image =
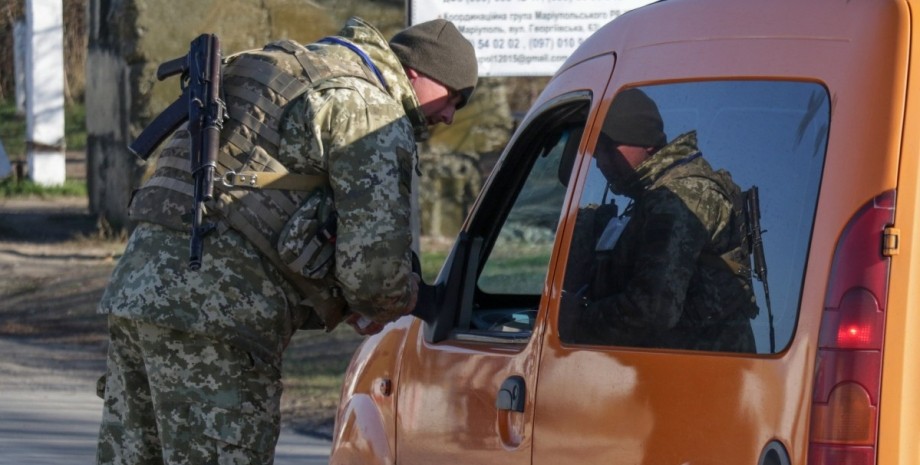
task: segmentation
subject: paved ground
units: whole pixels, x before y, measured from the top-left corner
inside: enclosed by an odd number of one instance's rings
[[[119,251],[117,244],[93,239],[94,224],[85,216],[85,201],[11,201],[0,198],[0,465],[82,465],[94,462],[96,436],[101,416],[101,401],[95,394],[95,380],[103,373],[106,344],[104,321],[93,310]],[[317,465],[328,463],[330,441],[300,434],[288,426],[283,432],[276,454],[277,465]]]
[[[102,401],[95,394],[94,376],[103,369],[99,362],[91,359],[66,357],[72,361],[69,366],[62,367],[55,361],[62,359],[66,346],[47,346],[0,336],[0,354],[4,355],[0,363],[0,457],[0,465],[80,465],[94,463],[97,433],[101,416]],[[287,427],[282,433],[276,452],[276,465],[327,465],[331,443],[327,440],[299,434]]]

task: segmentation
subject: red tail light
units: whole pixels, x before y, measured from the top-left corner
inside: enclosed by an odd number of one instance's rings
[[[891,190],[880,195],[861,208],[846,227],[836,248],[821,324],[817,354],[816,375],[812,403],[809,455],[809,465],[872,465],[876,463],[876,454],[881,367],[890,260],[882,254],[882,240],[885,227],[893,223],[895,191]]]

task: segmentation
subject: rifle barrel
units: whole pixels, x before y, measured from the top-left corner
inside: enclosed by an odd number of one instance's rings
[[[213,199],[213,181],[219,144],[219,135],[224,115],[224,104],[220,99],[221,65],[221,54],[219,40],[215,34],[202,34],[192,42],[189,54],[189,101],[189,127],[191,138],[191,150],[189,156],[192,172],[194,188],[193,219],[189,249],[189,269],[198,270],[202,263],[204,237],[213,229],[213,225],[204,224],[205,203]]]

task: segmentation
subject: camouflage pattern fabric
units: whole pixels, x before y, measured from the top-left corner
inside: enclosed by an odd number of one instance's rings
[[[378,30],[354,17],[340,33],[367,52],[384,75],[388,91],[362,78],[344,76],[323,81],[286,105],[277,131],[278,153],[266,155],[263,149],[235,155],[252,160],[277,159],[289,172],[326,175],[329,179],[338,216],[334,278],[350,309],[383,324],[402,315],[411,295],[408,278],[410,269],[411,219],[419,214],[410,207],[410,186],[418,171],[415,137],[427,137],[427,126],[414,91],[399,62]],[[177,163],[160,160],[155,177],[137,193],[131,205],[132,218],[164,225],[184,234],[188,228],[178,220],[186,202],[165,187],[188,182],[188,174],[174,168]],[[362,61],[357,54],[340,45],[313,44],[308,49],[319,50],[330,60]],[[185,160],[185,140],[180,130],[159,157]],[[227,73],[227,94],[250,95],[253,89],[234,90],[235,76]],[[224,128],[252,125],[246,117],[233,117]],[[234,151],[233,139],[221,132],[222,150]],[[278,63],[289,68],[284,72],[292,73],[297,60],[279,58]],[[310,312],[307,307],[292,299],[291,313]],[[234,99],[228,97],[231,117],[247,110],[233,106]],[[260,218],[266,223],[284,224],[288,218]],[[262,141],[262,135],[240,130],[254,141]],[[311,315],[295,315],[295,319],[310,321],[316,318]],[[277,199],[276,204],[292,204],[291,200]],[[274,249],[276,244],[267,244],[258,250]],[[264,208],[249,208],[264,216]],[[168,180],[155,183],[158,174]],[[254,111],[263,117],[273,112]],[[271,52],[258,51],[257,55],[263,57]],[[337,322],[326,323],[327,331]],[[286,51],[272,52],[287,57]],[[240,85],[252,85],[243,80]]]
[[[350,20],[342,33],[371,55],[387,79],[389,95],[365,80],[348,77],[336,78],[288,103],[281,126],[278,160],[292,172],[328,173],[338,218],[334,277],[351,309],[382,323],[401,316],[410,298],[411,243],[410,218],[410,188],[417,162],[414,134],[425,125],[412,87],[384,38],[376,30],[357,19]],[[100,305],[101,312],[152,322],[180,330],[199,332],[213,337],[246,340],[280,359],[280,351],[293,329],[314,318],[273,266],[259,258],[258,250],[230,230],[209,235],[204,246],[204,262],[234,262],[221,266],[207,266],[195,273],[186,273],[187,232],[169,224],[157,228],[142,222],[116,269]],[[226,297],[214,284],[233,281],[233,292],[254,296],[277,296],[270,311],[248,306],[236,299]],[[323,45],[334,59],[361,60],[352,51],[337,45]],[[181,298],[148,298],[147,293],[173,288]],[[156,277],[140,281],[134,278],[141,276]],[[178,212],[183,206],[169,207]]]
[[[279,432],[281,383],[278,369],[257,360],[235,347],[217,340],[118,317],[109,317],[111,339],[105,389],[106,395],[97,451],[97,464],[271,464]]]
[[[280,161],[298,154],[309,163],[328,174],[338,217],[335,262],[335,277],[351,310],[362,314],[375,321],[388,322],[401,315],[409,299],[408,275],[411,271],[410,188],[417,161],[412,128],[406,118],[396,118],[393,105],[379,90],[373,96],[337,90],[326,93],[308,92],[303,99],[293,102],[290,116],[283,127],[285,135],[280,150]],[[354,108],[365,108],[360,113]]]
[[[580,325],[589,341],[622,345],[741,352],[753,352],[755,348],[749,316],[756,313],[756,304],[749,278],[742,280],[728,269],[704,265],[699,262],[701,254],[719,255],[739,246],[733,236],[734,223],[732,201],[727,192],[738,190],[722,185],[728,178],[715,175],[708,163],[698,155],[695,131],[679,137],[640,165],[622,190],[636,201],[630,208],[631,219],[612,251],[598,253],[594,278]]]
[[[187,264],[188,236],[155,224],[141,223],[132,233],[100,302],[100,309],[108,314],[229,341],[270,363],[280,364],[280,354],[297,327],[297,321],[284,311],[298,298],[294,291],[282,285],[283,280],[263,262],[257,251],[240,235],[232,230],[205,236],[205,259],[199,271],[189,271]]]
[[[412,297],[410,219],[418,214],[410,207],[410,187],[417,172],[416,137],[427,137],[427,126],[410,82],[386,41],[375,28],[358,19],[350,19],[340,34],[367,52],[386,78],[388,91],[363,79],[345,76],[332,79],[286,103],[279,126],[278,154],[270,154],[292,173],[327,173],[338,216],[334,277],[350,309],[378,322],[388,322],[402,316]],[[100,302],[99,311],[118,321],[124,319],[174,332],[171,338],[218,340],[266,370],[255,374],[268,387],[280,372],[282,352],[297,328],[324,326],[295,289],[249,240],[236,231],[223,227],[205,237],[202,269],[193,272],[187,269],[189,233],[171,217],[158,221],[135,210],[144,220],[135,228]],[[164,409],[202,423],[216,435],[261,437],[243,434],[256,418],[266,421],[261,429],[278,428],[273,404],[264,409],[234,410],[217,401],[204,411],[163,406],[155,394],[149,403],[132,404],[130,419],[147,424],[132,426],[132,431],[154,432],[154,414]],[[110,354],[110,370],[117,377],[106,384],[106,415],[131,404],[136,392],[143,396],[144,379],[128,387],[117,384],[134,375],[116,375],[120,370],[131,371],[128,360],[117,353]],[[138,439],[119,433],[107,418],[100,439],[100,463],[138,463],[119,454],[141,454]],[[165,338],[148,338],[146,352],[179,364],[184,346]],[[211,351],[207,362],[222,368],[212,373],[218,386],[241,374],[240,366]],[[165,197],[154,197],[140,203],[178,214],[190,208]],[[326,48],[330,59],[361,61],[355,53],[340,45],[310,45]],[[189,381],[178,375],[175,388],[195,398],[212,388],[201,384],[181,385]],[[257,441],[250,450],[254,463],[263,463],[265,443],[275,444],[271,438]],[[179,444],[168,429],[158,438],[165,444]],[[123,337],[119,326],[111,327],[113,341]],[[132,203],[155,191],[142,189]],[[197,460],[178,461],[174,463],[211,463]],[[191,453],[164,449],[166,454]],[[159,389],[150,378],[150,390]]]
[[[333,87],[337,81],[351,81],[357,91],[334,87],[310,92],[290,105],[290,115],[282,125],[282,141],[278,158],[286,165],[312,167],[328,174],[338,215],[335,267],[335,277],[351,310],[383,323],[401,316],[410,299],[411,243],[410,217],[419,214],[410,209],[410,186],[418,167],[416,140],[427,136],[427,126],[413,89],[401,65],[380,33],[359,19],[351,19],[339,35],[356,44],[370,56],[385,77],[389,95],[364,80],[341,78],[327,84]],[[338,45],[325,45],[334,59],[361,60],[352,51]]]

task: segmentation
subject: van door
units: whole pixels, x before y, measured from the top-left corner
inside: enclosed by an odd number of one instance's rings
[[[656,281],[663,294],[688,292],[687,279],[662,275],[669,268],[647,265],[642,260],[653,254],[640,237],[637,197],[617,194],[595,160],[604,155],[597,130],[586,138],[586,151],[568,214],[574,217],[560,234],[564,252],[553,286],[563,290],[550,304],[539,371],[534,432],[533,464],[735,464],[788,463],[787,444],[801,443],[808,395],[800,386],[814,375],[807,368],[810,355],[805,344],[790,345],[796,325],[827,143],[831,101],[826,88],[816,82],[714,80],[646,85],[640,88],[659,108],[668,141],[696,139],[699,156],[716,170],[723,169],[743,191],[757,185],[769,286],[769,303],[762,283],[754,281],[758,311],[740,319],[753,335],[754,344],[717,343],[722,334],[714,322],[740,318],[735,309],[682,305],[678,325],[641,334],[612,316],[607,327],[586,328],[576,323],[586,308],[600,301],[595,296],[630,295],[637,279]],[[686,265],[696,273],[712,272],[712,263],[701,260]],[[605,98],[598,121],[603,121],[615,93],[626,87],[617,86]],[[645,230],[650,240],[668,232],[662,228]],[[610,239],[617,225],[625,224],[618,239]],[[618,314],[612,303],[605,311]]]
[[[555,80],[561,84],[548,86],[497,164],[438,279],[441,307],[427,323],[415,322],[408,338],[407,349],[403,351],[399,376],[396,455],[399,464],[530,464],[537,360],[540,351],[553,266],[557,233],[570,193],[567,187],[585,127],[596,111],[596,101],[613,69],[612,55],[595,58]]]

